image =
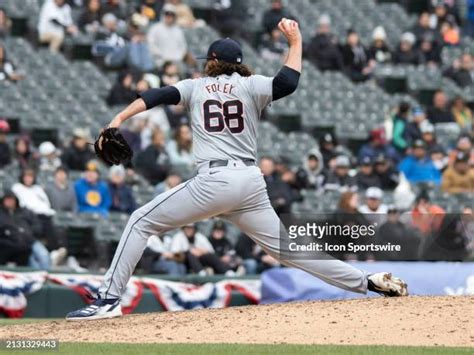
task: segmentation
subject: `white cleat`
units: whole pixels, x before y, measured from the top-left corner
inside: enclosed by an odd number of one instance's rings
[[[395,277],[390,273],[384,272],[368,275],[368,290],[378,293],[387,297],[393,297],[408,296],[407,284],[399,278]]]
[[[66,320],[71,321],[81,321],[102,319],[113,318],[122,316],[121,306],[120,303],[120,299],[102,299],[98,298],[92,303],[85,307],[67,314]]]

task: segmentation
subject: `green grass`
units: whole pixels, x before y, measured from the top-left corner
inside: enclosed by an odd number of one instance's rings
[[[0,318],[0,327],[3,326],[19,324],[35,323],[56,320],[53,318],[26,318],[14,319]]]
[[[86,343],[65,343],[59,345],[59,351],[53,353],[76,354],[178,354],[206,355],[210,354],[214,355],[225,354],[269,354],[273,355],[302,354],[309,354],[364,355],[381,355],[388,354],[392,355],[447,354],[472,354],[472,348],[420,347],[365,346],[323,345],[285,345],[281,344],[269,345],[250,345],[228,344],[108,344]],[[22,351],[15,351],[9,353],[17,353]],[[31,353],[34,351],[24,351]]]

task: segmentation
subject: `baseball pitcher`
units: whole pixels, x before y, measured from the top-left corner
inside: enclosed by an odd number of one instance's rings
[[[198,172],[195,177],[158,196],[132,214],[122,235],[111,265],[93,303],[66,316],[67,320],[88,320],[121,316],[120,298],[144,250],[151,235],[163,233],[193,222],[217,216],[232,222],[257,243],[271,256],[280,260],[279,240],[281,233],[287,233],[270,203],[262,174],[256,163],[258,121],[264,108],[271,102],[292,94],[297,88],[302,66],[302,40],[298,22],[282,19],[278,26],[290,44],[286,63],[273,78],[253,74],[243,62],[242,50],[238,42],[228,38],[215,41],[209,48],[206,56],[205,77],[183,80],[172,86],[148,90],[115,117],[101,134],[95,145],[96,153],[109,165],[118,164],[131,157],[131,151],[117,128],[130,117],[159,105],[184,105],[190,114],[193,134],[193,148]],[[407,286],[403,281],[385,272],[370,275],[339,260],[281,260],[285,265],[302,269],[332,285],[358,293],[365,293],[369,290],[388,296],[407,296]]]

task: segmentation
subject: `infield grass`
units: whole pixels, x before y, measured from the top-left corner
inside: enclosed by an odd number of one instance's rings
[[[197,355],[250,354],[260,355],[261,354],[281,355],[300,354],[324,354],[347,355],[409,355],[432,354],[472,354],[472,348],[427,347],[369,346],[327,345],[294,345],[282,344],[266,345],[262,344],[256,345],[228,344],[121,344],[117,343],[113,344],[93,343],[64,343],[59,345],[59,349],[52,353],[67,354],[141,354],[188,354]],[[19,350],[14,350],[7,353],[38,353],[38,350],[23,351]],[[0,353],[6,353],[6,349],[2,348]]]

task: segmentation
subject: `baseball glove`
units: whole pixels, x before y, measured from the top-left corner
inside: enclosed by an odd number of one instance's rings
[[[118,165],[124,162],[128,162],[133,156],[133,152],[128,144],[122,135],[117,128],[107,128],[102,131],[97,139],[94,144],[94,147],[96,155],[109,166]]]

